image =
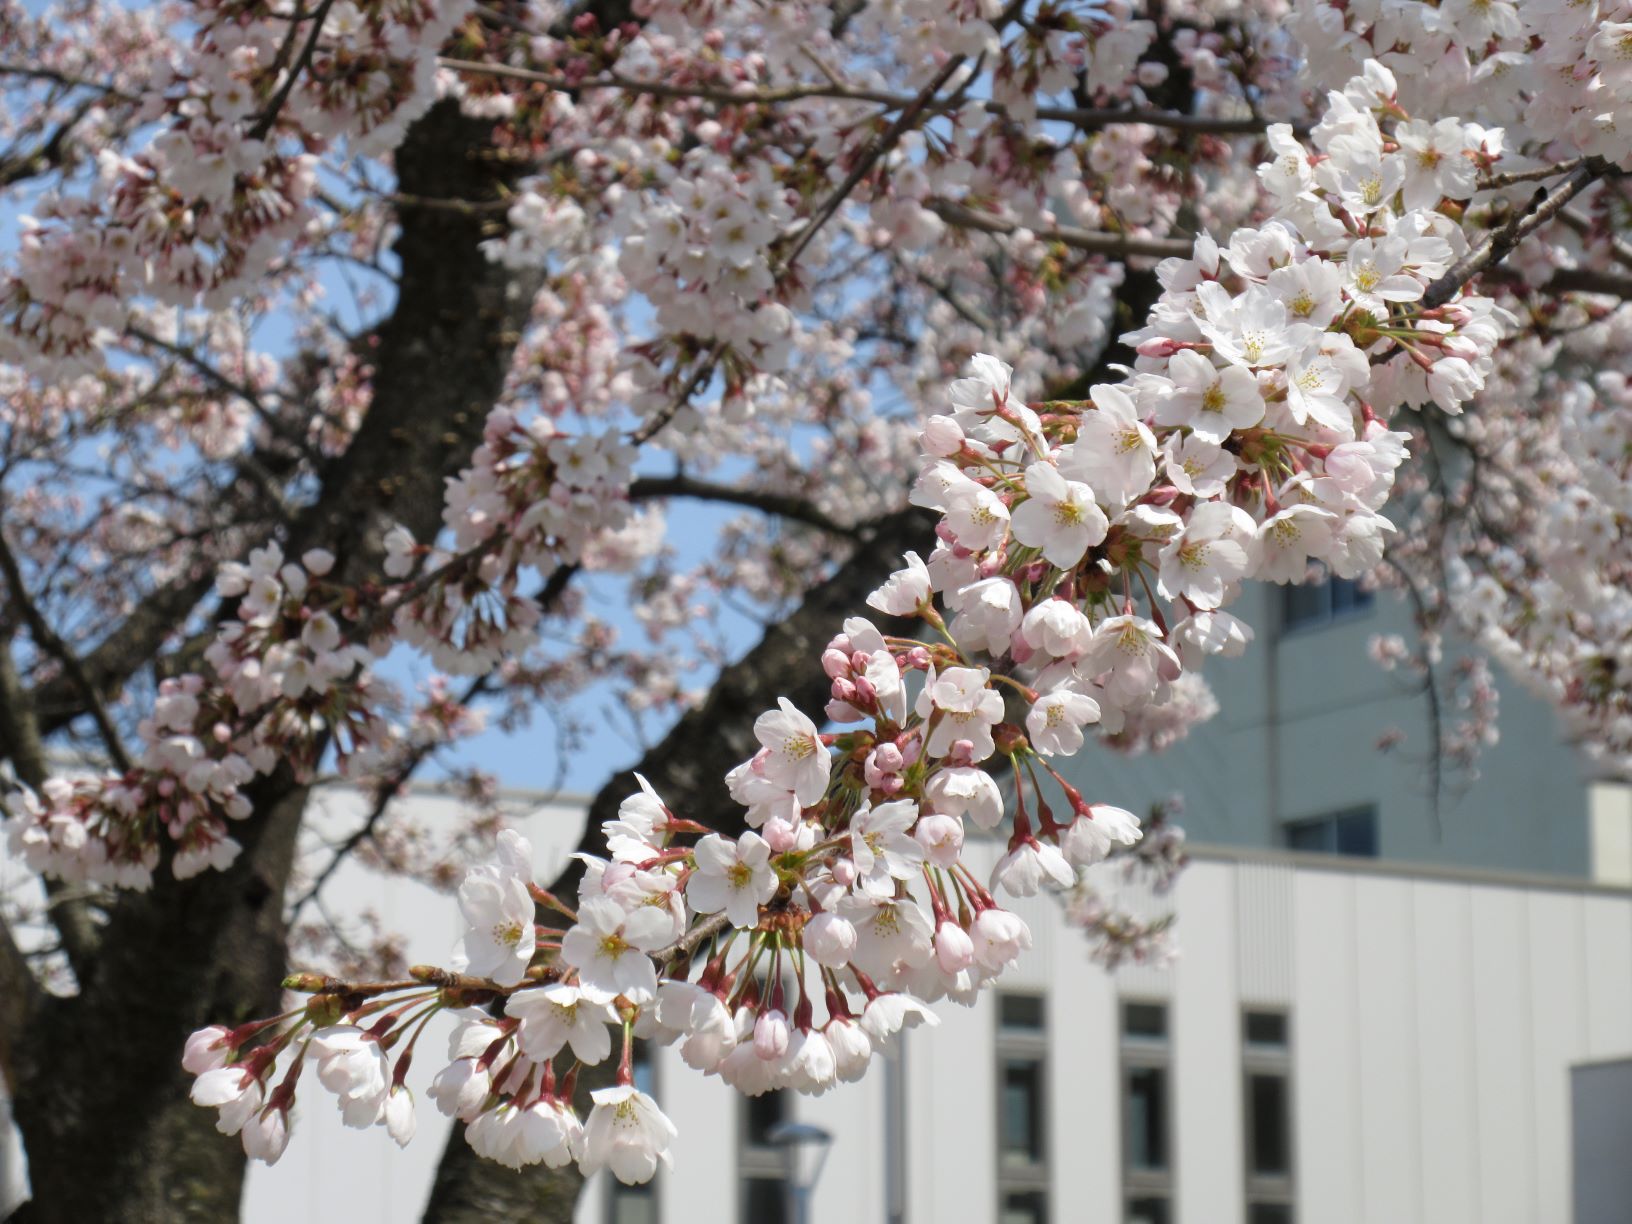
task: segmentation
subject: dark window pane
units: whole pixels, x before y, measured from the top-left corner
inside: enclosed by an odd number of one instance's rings
[[[1159,1003],[1124,1003],[1123,1020],[1124,1032],[1127,1036],[1160,1039],[1166,1036],[1166,1008]]]
[[[1029,1030],[1042,1030],[1044,1026],[1044,1001],[1041,997],[1025,995],[1003,995],[1000,999],[1000,1024],[1005,1028]]]
[[[769,1178],[750,1178],[745,1181],[744,1206],[744,1224],[788,1224],[788,1217],[785,1185],[782,1180]]]
[[[1167,1168],[1166,1070],[1158,1067],[1134,1067],[1127,1070],[1129,1166],[1138,1170],[1162,1170]]]
[[[1019,1192],[1006,1192],[1003,1197],[1000,1224],[1047,1224],[1047,1205],[1045,1192],[1038,1190]]]
[[[1287,1017],[1281,1013],[1248,1011],[1245,1016],[1245,1039],[1248,1044],[1253,1045],[1283,1047],[1287,1046]]]
[[[1377,813],[1375,807],[1369,806],[1288,823],[1283,827],[1287,847],[1296,850],[1375,858],[1378,853]]]
[[[1157,1197],[1145,1197],[1128,1200],[1126,1219],[1127,1224],[1170,1224],[1171,1217],[1169,1200]]]
[[[1292,1205],[1283,1203],[1254,1203],[1249,1206],[1248,1217],[1248,1224],[1293,1224]]]
[[[1331,603],[1329,588],[1323,582],[1283,586],[1282,626],[1288,630],[1306,625],[1322,623],[1329,619]]]
[[[1335,851],[1335,823],[1327,818],[1288,823],[1284,830],[1287,847],[1294,850],[1328,853]]]
[[[756,1097],[745,1097],[745,1143],[753,1147],[773,1147],[769,1134],[773,1127],[787,1118],[786,1098],[781,1089],[764,1093]]]
[[[1368,857],[1376,857],[1378,852],[1378,842],[1376,812],[1373,807],[1339,815],[1336,819],[1336,849],[1338,854]]]
[[[1364,609],[1372,604],[1373,597],[1370,591],[1362,589],[1356,580],[1333,578],[1328,581],[1333,612],[1340,613]]]
[[[1285,1076],[1271,1074],[1252,1074],[1248,1076],[1251,1119],[1249,1168],[1256,1174],[1285,1175],[1290,1171],[1289,1113],[1288,1086]]]
[[[1041,1066],[1039,1062],[1027,1060],[1006,1060],[1002,1066],[999,1149],[1005,1164],[1034,1164],[1042,1162],[1042,1101]]]

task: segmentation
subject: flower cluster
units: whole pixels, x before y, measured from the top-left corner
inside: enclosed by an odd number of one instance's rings
[[[274,543],[252,553],[248,565],[228,564],[218,577],[217,590],[237,607],[204,654],[209,671],[163,680],[151,715],[140,723],[141,753],[123,772],[50,778],[36,794],[26,791],[6,826],[10,848],[34,869],[67,879],[141,888],[149,886],[165,839],[177,846],[170,870],[177,879],[229,865],[241,848],[227,828],[252,812],[242,787],[284,762],[311,770],[319,747],[330,735],[342,766],[358,751],[379,750],[394,734],[385,718],[394,698],[367,670],[373,654],[343,637],[358,615],[354,594],[321,581],[335,563],[330,553],[313,549],[295,564]]]
[[[674,1128],[632,1081],[631,1044],[637,1037],[677,1046],[686,1063],[751,1095],[783,1087],[816,1094],[859,1076],[900,1029],[933,1021],[936,1001],[971,1002],[1031,945],[1029,928],[997,899],[1079,889],[1079,872],[1140,841],[1140,821],[1117,806],[1088,800],[1053,768],[1093,732],[1143,743],[1179,733],[1164,707],[1197,712],[1209,704],[1195,674],[1208,656],[1241,652],[1253,631],[1226,610],[1247,581],[1303,582],[1317,567],[1354,577],[1376,565],[1392,525],[1381,515],[1407,442],[1386,421],[1397,405],[1435,403],[1452,415],[1485,383],[1505,316],[1490,299],[1436,285],[1467,249],[1456,214],[1502,154],[1501,133],[1444,119],[1424,129],[1403,110],[1390,72],[1374,60],[1330,101],[1306,148],[1285,125],[1268,133],[1275,158],[1258,171],[1277,208],[1268,222],[1159,265],[1162,295],[1137,333],[1137,366],[1080,401],[1023,401],[1008,364],[982,354],[921,431],[925,459],[910,500],[941,515],[934,552],[907,560],[867,601],[885,615],[915,617],[934,638],[889,636],[865,618],[850,618],[822,652],[831,732],[785,699],[755,722],[759,750],[725,778],[747,829],[730,837],[675,814],[646,783],[604,827],[605,857],[588,856],[573,904],[538,887],[522,840],[504,836],[497,861],[471,872],[459,894],[467,926],[454,971],[416,969],[413,981],[359,986],[313,981],[311,1004],[256,1028],[194,1038],[226,1061],[203,1072],[196,1090],[255,1151],[311,1049],[349,1124],[405,1130],[390,1105],[425,1016],[467,1007],[433,1096],[481,1152],[511,1165],[577,1163],[641,1182],[666,1160]],[[548,489],[583,487],[568,473],[584,452],[537,445],[501,422],[468,486],[466,524],[513,520]],[[1106,960],[1159,958],[1165,924],[1112,915],[1099,894],[1077,890],[1074,917],[1107,943]],[[622,1050],[617,1080],[580,1120],[573,1103],[577,1072]],[[1182,838],[1165,831],[1138,860],[1162,882],[1183,862]],[[965,855],[969,827],[1003,836],[1003,853],[984,879]],[[557,537],[538,519],[508,522],[516,540]],[[283,1050],[295,1050],[279,1087],[268,1088]],[[539,925],[540,905],[565,924]],[[385,1052],[406,1042],[393,1071]]]
[[[48,192],[25,221],[18,261],[0,285],[0,355],[10,362],[51,369],[96,365],[107,342],[127,325],[137,293],[169,303],[220,307],[264,273],[308,225],[317,179],[317,147],[348,138],[360,152],[390,148],[411,120],[434,100],[434,52],[469,9],[469,0],[339,3],[318,9],[319,30],[307,20],[252,20],[235,0],[213,0],[194,6],[195,52],[187,66],[149,94],[144,120],[157,122],[151,141],[132,155],[103,148],[86,195]],[[288,49],[298,39],[309,44],[308,63],[291,64]],[[275,138],[284,132],[299,139],[293,151]]]

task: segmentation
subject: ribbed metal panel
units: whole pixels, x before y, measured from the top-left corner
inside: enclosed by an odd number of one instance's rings
[[[1293,996],[1294,867],[1279,863],[1240,862],[1235,865],[1238,993],[1244,1003],[1290,1004]]]

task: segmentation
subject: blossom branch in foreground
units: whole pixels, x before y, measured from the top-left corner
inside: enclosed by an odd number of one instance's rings
[[[1242,652],[1253,631],[1227,611],[1246,581],[1302,582],[1312,562],[1349,577],[1374,567],[1394,526],[1381,514],[1406,448],[1376,405],[1431,400],[1452,415],[1481,385],[1506,317],[1490,300],[1460,291],[1430,306],[1425,293],[1469,256],[1466,237],[1439,200],[1468,200],[1501,151],[1481,127],[1442,120],[1434,133],[1461,151],[1423,183],[1403,151],[1414,133],[1389,71],[1374,62],[1332,98],[1306,149],[1283,124],[1268,133],[1276,157],[1258,172],[1279,206],[1268,222],[1159,265],[1164,294],[1137,333],[1137,366],[1081,401],[1021,401],[1008,365],[981,354],[920,435],[925,458],[911,501],[942,516],[931,556],[913,555],[867,602],[882,614],[919,617],[935,637],[889,636],[853,617],[820,655],[830,686],[826,730],[784,698],[754,724],[760,750],[725,779],[750,829],[730,839],[674,812],[645,781],[604,827],[607,856],[589,856],[566,931],[537,927],[529,846],[512,832],[501,836],[497,861],[472,870],[459,895],[468,928],[451,976],[415,974],[436,987],[390,999],[322,990],[304,1007],[249,1031],[206,1030],[197,1036],[198,1096],[253,1153],[285,1135],[295,1073],[310,1048],[349,1125],[382,1125],[405,1142],[402,1074],[426,1015],[454,1009],[461,1023],[432,1096],[466,1125],[472,1148],[508,1165],[569,1163],[643,1182],[665,1161],[675,1132],[654,1101],[634,1088],[627,1054],[634,1037],[678,1045],[685,1062],[752,1095],[783,1086],[816,1094],[861,1075],[901,1028],[935,1022],[935,1002],[972,1003],[1031,943],[1026,925],[996,898],[1076,888],[1079,871],[1142,839],[1136,816],[1085,796],[1054,768],[1093,732],[1131,745],[1170,736],[1172,712],[1205,702],[1199,671],[1207,656]],[[1076,918],[1108,941],[1107,959],[1159,955],[1161,925],[1116,923],[1080,893]],[[578,1069],[621,1052],[616,1082],[581,1120],[570,1103]],[[968,825],[1003,836],[1003,855],[982,879],[968,855]],[[1161,876],[1183,861],[1178,838],[1161,837],[1143,859]],[[1024,724],[1008,721],[1005,690],[1025,704]]]

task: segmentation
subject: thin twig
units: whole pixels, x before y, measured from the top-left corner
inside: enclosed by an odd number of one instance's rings
[[[1502,261],[1524,238],[1557,215],[1564,206],[1604,172],[1603,163],[1591,158],[1573,170],[1565,181],[1550,191],[1538,191],[1527,209],[1518,211],[1503,225],[1487,233],[1480,243],[1443,275],[1428,286],[1421,300],[1423,310],[1434,309],[1450,301],[1459,289],[1475,276]]]
[[[0,568],[10,589],[13,600],[26,621],[36,645],[60,664],[81,696],[96,725],[110,757],[122,774],[132,769],[132,761],[107,710],[100,692],[85,671],[81,661],[55,631],[29,596],[21,569],[4,536],[0,533]]]
[[[1583,157],[1578,157],[1546,166],[1519,171],[1510,171],[1481,178],[1476,185],[1476,190],[1495,190],[1522,183],[1542,180],[1571,172],[1580,166],[1587,160]]]
[[[1194,248],[1194,240],[1183,238],[1138,238],[1112,232],[1084,230],[1076,227],[1032,228],[1013,221],[980,212],[954,201],[933,199],[926,206],[955,227],[1002,235],[1011,234],[1022,228],[1028,229],[1040,240],[1057,242],[1072,248],[1100,254],[1158,257],[1190,255]]]
[[[298,78],[310,62],[315,52],[327,14],[335,0],[322,0],[312,15],[312,26],[311,31],[297,59],[290,67],[286,78],[248,133],[249,139],[262,140],[270,131]],[[290,37],[296,28],[291,26]]]
[[[640,80],[613,74],[575,81],[561,75],[504,65],[439,56],[438,65],[451,70],[518,79],[570,94],[601,90],[672,99],[708,101],[727,106],[776,105],[812,99],[865,102],[894,109],[913,105],[918,96],[841,84],[818,60],[817,66],[829,80],[825,83],[742,88],[716,85],[679,85],[667,82]],[[1124,124],[1140,124],[1193,133],[1255,135],[1266,131],[1267,121],[1250,116],[1236,118],[1187,115],[1155,108],[1110,108],[1038,107],[1034,114],[1039,120],[1069,123],[1087,132]],[[978,100],[974,103],[990,114],[1009,116],[1008,108],[994,100]],[[944,114],[949,104],[934,101],[926,109]],[[1294,131],[1304,134],[1308,127],[1294,125]]]

